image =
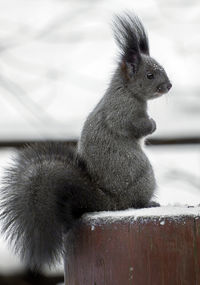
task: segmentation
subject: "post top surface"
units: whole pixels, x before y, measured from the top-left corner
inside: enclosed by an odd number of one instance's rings
[[[162,206],[160,207],[149,208],[139,209],[129,209],[121,211],[107,211],[90,213],[83,216],[83,222],[86,223],[93,224],[104,223],[102,224],[108,223],[121,222],[126,221],[132,222],[143,219],[146,220],[162,220],[166,218],[174,220],[181,220],[185,218],[189,217],[197,219],[200,219],[200,207],[180,206]]]

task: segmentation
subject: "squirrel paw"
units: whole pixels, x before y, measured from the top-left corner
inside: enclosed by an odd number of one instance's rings
[[[151,117],[150,121],[152,126],[151,133],[155,132],[156,128],[156,123]]]
[[[160,207],[160,204],[154,201],[150,201],[146,206],[145,208],[158,207]]]

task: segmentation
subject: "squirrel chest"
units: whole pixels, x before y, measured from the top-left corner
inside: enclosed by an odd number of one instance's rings
[[[91,176],[96,178],[96,182],[98,186],[110,195],[117,198],[117,204],[121,209],[129,207],[136,207],[134,201],[141,201],[141,204],[144,204],[151,199],[156,186],[153,170],[151,165],[140,144],[139,140],[133,141],[132,139],[119,137],[114,138],[112,133],[108,133],[106,129],[100,128],[102,130],[96,130],[92,128],[92,124],[87,124],[87,121],[85,127],[87,131],[82,133],[78,148],[79,153],[86,163]],[[88,131],[89,127],[90,131]]]

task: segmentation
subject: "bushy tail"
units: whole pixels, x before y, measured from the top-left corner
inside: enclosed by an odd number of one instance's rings
[[[28,147],[20,152],[13,165],[8,169],[4,179],[4,186],[1,193],[0,218],[3,222],[3,226],[2,230],[14,248],[15,252],[30,266],[37,269],[44,263],[50,264],[58,260],[62,249],[62,245],[63,229],[67,230],[81,214],[87,210],[86,200],[78,197],[85,188],[90,191],[90,180],[84,172],[84,166],[76,162],[76,155],[74,150],[63,143],[46,143],[44,144],[37,144]]]

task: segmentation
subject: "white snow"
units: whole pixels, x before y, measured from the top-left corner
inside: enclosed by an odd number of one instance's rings
[[[196,205],[200,204],[200,145],[178,145],[176,146],[166,146],[146,147],[145,150],[153,166],[158,186],[155,200],[159,202],[162,205],[183,205],[187,204],[190,205]]]
[[[104,0],[100,1],[44,0],[37,1],[33,0],[0,0],[0,131],[1,139],[46,138],[57,138],[78,137],[85,118],[104,93],[116,64],[117,50],[113,39],[110,25],[113,13],[119,13],[125,10],[134,10],[142,19],[149,33],[151,54],[164,66],[174,86],[169,94],[150,103],[150,113],[157,123],[158,128],[154,136],[193,135],[200,131],[200,105],[199,96],[200,84],[199,80],[200,44],[199,28],[200,20],[200,2],[195,0],[188,1],[170,0],[134,0]]]
[[[168,218],[171,220],[179,220],[187,216],[200,219],[200,207],[176,206],[163,206],[161,207],[150,208],[140,209],[130,209],[122,211],[112,211],[98,212],[84,215],[83,220],[83,221],[87,223],[91,223],[93,227],[97,224],[102,223],[106,223],[104,224],[111,223],[121,221],[126,221],[133,222],[138,220],[139,219],[144,221],[149,219],[154,220],[159,220],[161,225],[164,225],[165,221],[164,222],[163,218]]]

